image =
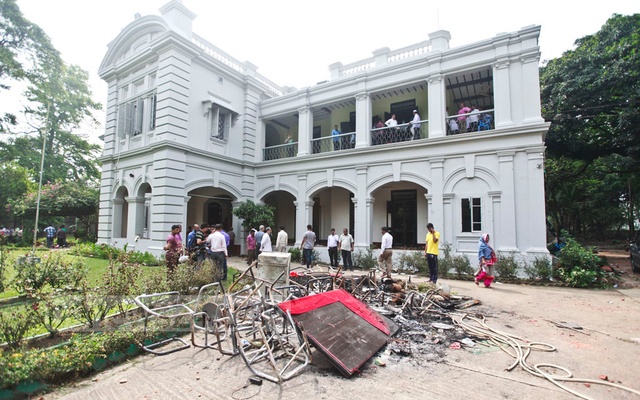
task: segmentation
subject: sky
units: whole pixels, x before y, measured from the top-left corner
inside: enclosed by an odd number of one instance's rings
[[[455,47],[494,37],[501,32],[512,32],[529,25],[540,25],[541,61],[560,57],[564,51],[572,49],[576,39],[597,32],[613,13],[628,15],[640,12],[640,0],[609,0],[605,1],[545,0],[523,2],[511,0],[485,0],[478,2],[407,0],[384,1],[376,0],[325,0],[318,2],[283,0],[256,0],[234,1],[208,0],[182,0],[183,4],[197,15],[193,23],[194,32],[240,61],[249,61],[258,67],[258,72],[278,84],[300,88],[313,85],[330,77],[328,66],[336,62],[346,64],[370,57],[375,49],[388,47],[392,50],[427,40],[429,33],[445,29],[451,33],[450,47]],[[90,85],[95,100],[106,104],[107,84],[98,77],[98,69],[107,50],[107,46],[125,26],[134,21],[134,14],[159,15],[159,10],[169,0],[16,0],[25,18],[43,28],[68,64],[78,65],[90,74]],[[94,143],[102,132],[102,127],[90,129],[89,136]],[[103,111],[95,116],[103,124],[105,117]]]

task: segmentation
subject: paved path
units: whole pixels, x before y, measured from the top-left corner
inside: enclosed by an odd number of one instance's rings
[[[320,355],[316,354],[313,368],[280,385],[265,381],[262,386],[248,385],[249,371],[239,357],[222,356],[214,350],[191,349],[160,357],[145,355],[78,383],[46,395],[45,399],[85,400],[90,399],[154,399],[158,400],[191,399],[347,399],[351,400],[380,398],[407,399],[429,398],[450,399],[470,398],[477,399],[572,399],[576,398],[545,380],[533,376],[519,368],[509,372],[504,370],[513,360],[501,351],[446,350],[443,358],[434,357],[434,362],[415,366],[408,357],[396,362],[390,359],[385,368],[367,364],[361,375],[345,379]],[[491,289],[480,288],[469,282],[447,280],[452,291],[480,299],[483,304],[467,311],[486,315],[489,325],[527,340],[547,342],[557,347],[557,352],[532,354],[530,363],[549,362],[569,368],[576,377],[596,379],[603,374],[610,379],[640,391],[640,362],[640,289],[618,290],[585,290],[565,288],[497,284]],[[577,383],[570,387],[595,399],[636,399],[640,396],[592,385]],[[560,328],[548,321],[569,322],[582,326],[584,334]],[[242,263],[241,259],[231,259],[231,265]]]

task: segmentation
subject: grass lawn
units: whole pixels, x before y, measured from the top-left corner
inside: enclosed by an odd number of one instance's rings
[[[36,250],[36,257],[44,258],[49,257],[62,257],[64,261],[72,264],[79,263],[87,267],[88,273],[88,280],[93,285],[97,284],[102,279],[109,264],[109,260],[79,256],[75,255],[71,249],[59,250],[53,250],[40,248]],[[22,248],[20,249],[13,249],[5,250],[4,257],[4,264],[6,269],[4,283],[5,287],[5,291],[0,294],[0,299],[10,298],[18,295],[17,291],[11,287],[11,282],[15,275],[15,267],[16,259],[31,253],[32,248]],[[142,266],[142,275],[149,275],[157,272],[159,267],[150,267]]]

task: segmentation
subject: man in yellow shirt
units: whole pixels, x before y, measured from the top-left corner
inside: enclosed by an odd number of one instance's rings
[[[438,274],[438,262],[437,260],[439,252],[438,244],[440,237],[440,233],[436,231],[432,223],[428,223],[427,228],[429,233],[426,235],[425,256],[427,260],[429,268],[430,277],[430,281],[435,284],[437,282]]]

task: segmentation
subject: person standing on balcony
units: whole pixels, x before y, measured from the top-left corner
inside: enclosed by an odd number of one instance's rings
[[[390,128],[387,132],[387,136],[386,140],[382,139],[381,143],[386,143],[393,142],[395,137],[397,134],[398,130],[397,125],[398,127],[398,122],[396,119],[396,115],[392,114],[390,119],[388,119],[385,123],[386,126]]]
[[[478,130],[478,125],[480,113],[479,109],[474,105],[471,105],[471,110],[470,114],[468,118],[469,127],[468,130],[472,132]]]
[[[339,135],[341,135],[341,131],[338,129],[338,125],[334,125],[334,128],[332,132],[332,138],[334,151],[340,149],[340,139],[341,139]]]
[[[382,227],[381,230],[382,235],[381,247],[381,251],[378,260],[380,269],[382,269],[387,278],[391,279],[392,267],[392,254],[393,238],[389,231],[389,227]]]
[[[420,129],[421,125],[420,123],[421,119],[416,109],[414,109],[413,112],[413,118],[411,122],[411,126],[410,131],[414,140],[420,139]]]
[[[339,267],[338,258],[338,248],[339,236],[335,233],[335,229],[331,227],[330,233],[327,240],[327,244],[330,262],[330,265],[336,269],[340,268]]]
[[[285,230],[284,226],[280,226],[276,241],[276,245],[275,250],[277,252],[287,252],[288,236],[287,232]]]
[[[438,274],[438,257],[439,251],[438,244],[440,237],[440,233],[436,231],[432,222],[427,224],[428,233],[426,237],[425,252],[425,256],[427,259],[429,269],[430,277],[430,281],[435,284],[437,282]]]
[[[303,252],[303,258],[308,270],[311,265],[314,245],[316,240],[316,236],[312,229],[312,225],[307,225],[307,230],[304,234],[302,242],[300,248]]]
[[[462,130],[464,126],[465,132],[468,130],[469,125],[469,121],[467,120],[467,116],[462,115],[460,114],[466,114],[470,113],[471,109],[470,108],[465,106],[464,102],[460,102],[459,105],[459,109],[457,113],[457,114],[462,116],[457,117],[458,123],[458,124]]]

